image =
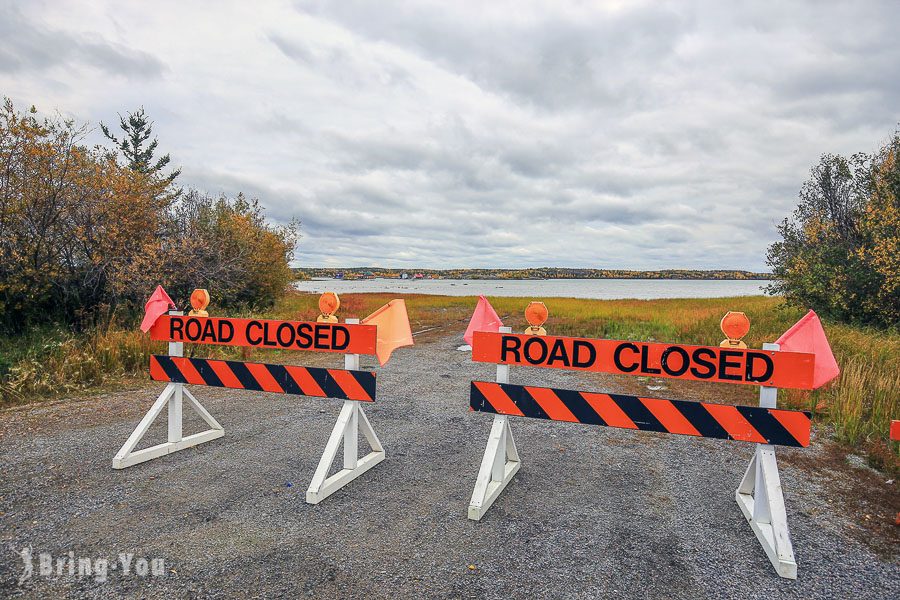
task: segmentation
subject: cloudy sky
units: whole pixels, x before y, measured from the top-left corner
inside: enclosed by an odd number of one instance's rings
[[[272,221],[301,220],[303,237],[297,253],[298,264],[457,267],[553,265],[616,268],[765,268],[765,249],[776,237],[775,225],[795,206],[798,189],[821,154],[876,150],[900,122],[900,44],[897,40],[900,2],[625,2],[352,2],[0,2],[0,92],[24,109],[32,105],[94,125],[89,142],[102,141],[95,124],[143,105],[154,120],[161,146],[183,170],[182,183],[214,193],[243,191],[262,200]]]

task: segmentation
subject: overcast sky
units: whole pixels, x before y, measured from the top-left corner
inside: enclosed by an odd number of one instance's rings
[[[774,226],[795,207],[798,190],[822,152],[874,151],[900,122],[900,1],[883,2],[633,2],[359,2],[0,2],[0,91],[24,110],[33,104],[43,113],[59,112],[95,126],[89,141],[102,141],[95,124],[143,105],[154,121],[161,148],[183,169],[181,183],[214,193],[243,191],[260,199],[272,221],[302,220],[297,262],[303,266],[357,265],[450,267],[551,266],[652,269],[673,268],[740,268],[765,271],[765,248],[778,236]]]

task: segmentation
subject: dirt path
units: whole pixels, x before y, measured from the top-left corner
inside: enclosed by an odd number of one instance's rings
[[[466,509],[490,427],[490,416],[466,411],[468,380],[493,377],[492,365],[472,364],[467,353],[455,351],[462,339],[435,334],[411,351],[399,350],[379,376],[379,402],[366,410],[386,449],[388,460],[316,507],[304,503],[304,493],[339,410],[339,401],[201,388],[195,394],[227,429],[225,438],[121,471],[111,470],[111,458],[158,394],[158,385],[77,402],[41,404],[0,413],[0,597],[251,597],[484,598],[535,597],[722,598],[794,597],[877,598],[900,597],[900,567],[895,559],[859,541],[858,528],[829,490],[827,471],[807,468],[824,450],[778,450],[792,536],[799,566],[798,581],[778,579],[736,505],[732,494],[754,449],[752,445],[521,419],[512,422],[524,466],[481,523],[467,520]],[[110,569],[104,583],[90,577],[40,575],[38,554],[65,557],[71,550],[74,556],[115,560],[120,552],[165,560],[165,576],[141,576]],[[570,372],[513,369],[511,381],[587,389],[602,387]],[[16,553],[29,545],[35,557],[34,575],[19,585],[23,562]],[[163,439],[165,422],[155,425],[153,444]]]

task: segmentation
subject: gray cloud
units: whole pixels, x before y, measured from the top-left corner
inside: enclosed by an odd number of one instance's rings
[[[303,265],[539,266],[544,265],[637,268],[764,268],[765,249],[777,236],[775,225],[794,208],[800,186],[821,153],[874,150],[900,120],[900,81],[894,75],[900,56],[893,29],[900,18],[898,3],[768,2],[728,5],[710,0],[687,3],[511,2],[507,3],[295,2],[289,5],[225,4],[211,12],[201,3],[163,3],[157,12],[96,0],[73,9],[67,2],[5,10],[0,30],[0,87],[19,102],[97,123],[143,104],[154,119],[161,145],[183,169],[182,182],[212,192],[258,196],[273,221],[303,220],[303,236],[296,258]],[[128,81],[107,73],[132,74]]]
[[[49,28],[33,20],[26,19],[18,9],[10,3],[0,7],[0,73],[26,74],[51,68],[82,64],[96,68],[110,74],[132,78],[151,78],[160,76],[165,71],[165,65],[149,53],[133,49],[121,44],[108,42],[101,35],[75,33]]]
[[[470,6],[457,5],[457,9],[439,10],[433,5],[413,5],[399,1],[372,4],[363,1],[337,2],[297,2],[299,10],[334,20],[368,39],[400,45],[437,63],[442,67],[465,76],[482,86],[544,109],[609,107],[618,110],[650,102],[652,98],[634,85],[646,70],[669,56],[685,25],[683,16],[667,8],[650,6],[613,14],[599,12],[590,18],[567,18],[560,16],[548,4],[541,19],[517,19],[512,4],[501,18],[485,18]],[[641,68],[630,71],[610,68],[625,62]]]

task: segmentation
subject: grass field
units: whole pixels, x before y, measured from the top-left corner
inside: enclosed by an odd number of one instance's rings
[[[900,445],[888,441],[889,420],[900,419],[900,334],[827,323],[825,328],[843,374],[827,388],[810,393],[787,389],[780,395],[780,405],[814,411],[816,427],[847,447],[866,451],[873,466],[900,473]],[[715,345],[723,339],[718,323],[727,310],[741,310],[751,318],[752,328],[745,340],[752,348],[775,339],[801,317],[804,312],[785,307],[779,298],[755,297],[704,299],[628,300],[543,299],[551,314],[546,326],[550,334]],[[164,343],[151,343],[138,330],[106,329],[78,336],[54,330],[37,331],[25,339],[0,339],[0,390],[4,404],[25,402],[38,397],[66,396],[72,393],[112,387],[145,378],[150,351],[165,352]],[[477,300],[473,297],[406,295],[406,302],[414,333],[436,327],[463,332]],[[254,316],[313,320],[318,313],[316,296],[291,292],[280,299],[272,309]],[[341,317],[364,317],[394,297],[389,294],[358,294],[342,296]],[[526,327],[523,310],[530,299],[498,297],[489,299],[506,324],[520,331]],[[752,401],[752,387],[732,385],[736,401]],[[210,346],[208,356],[240,356],[241,350]]]

